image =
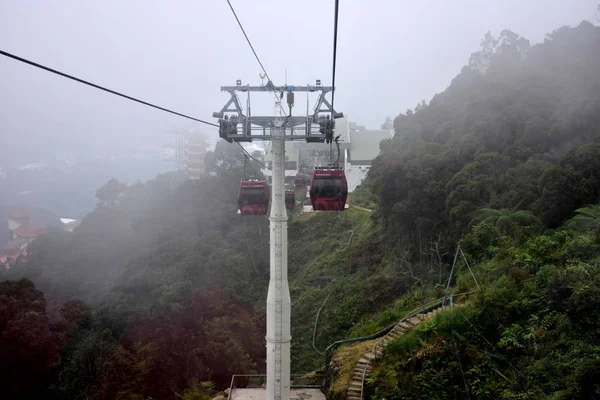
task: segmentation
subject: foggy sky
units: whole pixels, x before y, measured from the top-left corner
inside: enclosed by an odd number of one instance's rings
[[[92,1],[68,0],[0,0],[0,48],[18,55],[142,99],[213,122],[212,114],[227,101],[219,86],[234,84],[238,78],[245,83],[260,84],[260,69],[234,19],[225,0],[182,0],[178,1],[118,0]],[[378,129],[387,115],[394,116],[444,90],[479,45],[481,38],[490,29],[495,36],[503,29],[510,29],[535,43],[542,41],[546,34],[563,25],[575,25],[584,19],[593,21],[597,0],[340,0],[336,108],[358,123]],[[46,153],[92,148],[98,150],[141,145],[145,143],[169,143],[171,130],[193,127],[216,134],[215,130],[113,96],[0,56],[0,146],[4,159],[19,159],[30,162]],[[333,0],[231,0],[274,84],[284,84],[286,66],[288,84],[306,84],[321,78],[324,85],[331,85],[333,14]],[[297,103],[305,104],[305,97],[297,96]],[[273,111],[268,106],[262,113]]]

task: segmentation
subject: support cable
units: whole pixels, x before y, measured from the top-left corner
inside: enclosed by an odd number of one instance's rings
[[[238,142],[235,143],[238,144],[244,152],[246,156],[250,158],[261,166],[261,167],[270,171],[272,171],[272,168],[267,167],[266,165],[259,160],[254,157]],[[295,173],[293,171],[292,174],[288,175],[286,175],[286,177],[291,176]]]
[[[272,82],[270,77],[255,50],[238,17],[230,1],[231,0],[226,0],[244,36],[254,55],[261,68],[268,80],[268,82]],[[287,115],[280,101],[278,103],[282,113],[285,115]],[[275,96],[277,103],[277,93],[273,92]]]
[[[322,352],[317,349],[315,344],[317,327],[318,325],[318,321],[322,310],[331,295],[331,293],[330,293],[323,302],[318,311],[316,317],[313,329],[312,342],[312,346],[315,351],[320,355],[324,355],[326,354]]]
[[[468,385],[465,377],[461,362],[460,357],[458,350],[458,345],[457,347],[456,341],[454,337],[454,331],[452,330],[452,338],[457,358],[459,365],[460,372],[463,380],[465,391],[466,394],[468,399],[471,400],[469,393]],[[452,329],[452,325],[451,328]]]
[[[337,38],[338,26],[339,4],[339,0],[335,0],[334,23],[333,53],[332,83],[332,91],[331,114],[331,120],[334,124],[334,110],[335,88],[336,69],[337,49]],[[330,162],[333,166],[333,156],[332,152],[334,143],[330,142]],[[336,167],[339,160],[339,144],[338,146],[338,161],[335,162]]]
[[[264,168],[268,170],[271,170],[271,168],[269,168],[264,164],[260,161],[251,155],[240,143],[241,142],[236,142],[245,153],[245,154],[257,163]]]
[[[475,331],[488,345],[493,351],[497,352],[497,350],[493,344],[480,332],[477,328],[467,317],[460,309],[456,309],[461,315],[469,324]],[[512,368],[524,379],[530,384],[529,379],[516,367],[507,359],[505,357],[504,359],[508,364],[511,368]]]
[[[332,81],[332,99],[331,106],[332,112],[331,119],[333,120],[334,115],[333,114],[334,107],[335,89],[336,68],[337,48],[337,40],[338,24],[339,4],[339,0],[335,0],[334,30],[333,51],[333,58]]]
[[[247,178],[246,171],[246,167],[248,159],[249,158],[247,154],[243,153],[244,159],[244,164],[243,169],[244,177],[245,181]]]
[[[231,0],[227,0],[227,2],[240,28],[243,34],[255,57],[262,69],[268,80],[268,81],[272,81],[268,74],[265,68],[257,54],[253,46],[242,25],[230,1]]]
[[[55,74],[78,82],[115,95],[153,108],[179,116],[185,118],[211,126],[218,127],[218,125],[207,121],[203,120],[181,113],[141,100],[107,88],[73,76],[48,67],[12,54],[2,50],[0,50],[0,55],[2,55],[35,67],[42,69]]]

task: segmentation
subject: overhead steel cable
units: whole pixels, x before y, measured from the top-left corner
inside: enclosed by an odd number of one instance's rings
[[[208,125],[216,127],[219,127],[219,125],[178,112],[135,98],[113,90],[73,76],[54,69],[32,61],[7,52],[0,49],[0,54],[7,57],[41,69],[58,75],[95,88],[132,101],[160,110],[165,112],[185,118]],[[248,156],[264,168],[271,170],[254,157],[238,142],[238,144]]]
[[[337,51],[337,38],[338,26],[339,4],[339,0],[335,0],[334,23],[333,53],[332,72],[332,90],[331,113],[331,120],[334,124],[334,110],[335,88],[336,69]],[[340,158],[340,147],[336,139],[336,142],[338,153],[337,159],[335,163],[333,161],[333,141],[330,142],[330,164],[337,166]]]
[[[334,24],[334,28],[333,51],[333,57],[332,80],[332,100],[331,104],[332,114],[331,118],[333,119],[334,102],[335,94],[335,86],[336,70],[337,48],[337,40],[338,24],[339,4],[339,0],[335,0]]]
[[[243,26],[236,13],[230,1],[231,0],[226,0],[245,38],[253,53],[263,72],[267,78],[269,82],[273,82],[272,81],[269,75],[260,59],[243,27]],[[278,103],[282,113],[287,116],[286,112],[282,105],[280,101],[276,102]],[[276,99],[277,101],[277,95],[278,94],[274,93]]]
[[[245,153],[246,155],[257,163],[264,168],[268,170],[272,170],[269,168],[264,164],[260,161],[258,160],[254,157],[242,146],[240,142],[236,142],[241,148]]]
[[[208,125],[218,127],[218,125],[204,120],[200,119],[181,113],[144,101],[124,94],[76,77],[26,59],[7,52],[0,49],[0,54],[13,59],[47,71],[72,80],[112,94],[150,107],[188,119]]]
[[[236,142],[241,148],[247,156],[257,163],[262,167],[270,171],[273,169],[266,166],[266,165],[259,160],[254,157],[242,146],[240,142]],[[287,177],[291,176],[295,173],[293,171],[291,175],[286,175]]]
[[[255,57],[262,69],[262,70],[269,81],[271,80],[265,68],[257,54],[253,46],[242,25],[230,1],[231,0],[227,0],[227,2],[240,28]]]

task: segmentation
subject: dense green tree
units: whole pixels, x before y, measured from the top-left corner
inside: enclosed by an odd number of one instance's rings
[[[61,328],[51,323],[46,312],[46,305],[43,293],[35,288],[34,284],[29,280],[24,279],[17,281],[0,281],[0,396],[7,399],[32,399],[47,398],[51,381],[51,369],[58,361],[58,352],[62,344],[62,335]]]

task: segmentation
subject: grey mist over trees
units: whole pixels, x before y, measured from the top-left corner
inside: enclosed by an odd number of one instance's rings
[[[336,340],[373,334],[405,316],[407,312],[444,295],[447,280],[453,293],[470,292],[465,305],[392,341],[365,384],[365,396],[374,400],[411,398],[554,399],[592,400],[598,394],[600,347],[600,224],[600,27],[585,21],[561,27],[585,2],[528,3],[520,9],[516,2],[494,8],[477,1],[460,7],[437,4],[436,13],[412,5],[377,7],[356,0],[345,13],[346,56],[353,45],[385,70],[374,82],[395,82],[383,88],[390,110],[364,105],[367,123],[394,129],[394,137],[383,141],[364,183],[352,194],[347,212],[300,214],[299,206],[289,214],[289,270],[292,305],[292,372],[329,371],[333,382],[352,367],[339,351],[327,367],[320,351]],[[180,172],[168,172],[146,182],[108,180],[88,193],[98,204],[73,232],[54,229],[36,239],[9,269],[0,269],[0,397],[10,399],[162,399],[207,400],[230,384],[232,373],[265,373],[265,300],[269,278],[269,218],[238,216],[237,188],[244,175],[261,176],[257,163],[244,163],[239,146],[221,140],[205,157],[206,175],[193,181]],[[205,41],[214,54],[227,51],[232,58],[215,66],[212,54],[202,59],[167,45],[169,39],[197,48],[198,36],[173,34],[171,19],[179,18],[182,28],[218,31],[182,7],[159,16],[151,4],[128,3],[119,15],[109,7],[74,3],[71,9],[49,4],[32,11],[30,18],[47,28],[44,16],[60,13],[75,25],[55,30],[55,39],[84,27],[91,20],[73,18],[83,10],[114,29],[82,34],[58,53],[49,47],[40,47],[49,62],[61,60],[74,71],[114,80],[142,96],[162,98],[187,112],[192,103],[205,115],[213,111],[211,94],[222,74],[256,67],[238,61],[238,42]],[[123,121],[138,121],[161,130],[171,120],[124,105],[105,107],[99,102],[85,110],[84,93],[72,88],[61,93],[102,123],[96,128],[122,138]],[[357,27],[368,16],[395,41],[409,49],[415,64],[402,71],[382,61],[381,51],[391,52],[390,45],[373,46]],[[368,102],[365,95],[350,96],[351,90],[372,84],[367,75],[353,76],[357,64],[346,58],[347,71],[340,73],[340,107],[346,111]],[[110,58],[95,58],[96,68],[66,62],[65,53],[105,41],[117,42],[111,52],[99,45],[98,53],[123,59],[123,68],[111,67]],[[49,93],[35,91],[52,81],[39,74],[29,92],[17,93],[14,104],[49,114],[59,126],[71,126],[60,114],[63,99],[45,109],[27,101],[24,93],[48,100]],[[385,21],[409,21],[413,35],[425,20],[437,28],[437,41],[418,47]],[[469,38],[468,52],[450,46],[440,27],[454,27]],[[250,24],[267,50],[273,48],[285,35],[275,35],[266,24]],[[528,27],[519,29],[480,17],[498,12]],[[233,30],[224,5],[202,10]],[[199,67],[194,73],[199,84],[191,93],[184,77],[188,64]],[[0,65],[17,78],[1,84],[13,88],[25,75],[3,60]],[[149,67],[141,70],[125,56],[127,42],[141,46],[131,56]],[[451,279],[452,257],[458,243],[465,252]],[[2,3],[2,9],[25,17],[26,10],[15,3]],[[544,40],[532,15],[551,24]],[[429,62],[449,54],[460,58],[459,64]],[[442,65],[457,69],[442,81],[444,71],[432,71]],[[303,37],[296,25],[286,27],[291,38]],[[140,30],[129,23],[134,11],[139,13]],[[296,7],[267,2],[274,11]],[[101,121],[100,111],[113,113],[113,120]],[[411,79],[417,67],[428,80]],[[199,79],[205,65],[215,74]],[[315,314],[327,298],[315,330]],[[281,62],[269,52],[265,64]],[[157,71],[173,80],[156,81]],[[30,50],[36,40],[24,34]],[[257,7],[243,3],[240,13]],[[467,25],[459,16],[478,21]],[[144,59],[147,48],[157,51]],[[350,82],[364,82],[350,90]],[[593,16],[594,3],[585,12]],[[432,41],[425,33],[418,40]],[[318,65],[315,74],[328,69]]]
[[[29,3],[15,0],[0,3],[0,35],[5,50],[123,92],[208,120],[223,101],[219,87],[236,81],[259,83],[259,69],[232,16],[225,1],[210,2],[184,1],[177,4],[110,1],[96,4],[71,0]],[[380,1],[374,6],[367,2],[351,0],[341,8],[336,99],[339,109],[361,124],[375,128],[380,126],[386,115],[393,115],[442,90],[460,69],[485,32],[497,33],[507,28],[535,42],[543,40],[543,35],[559,26],[594,18],[595,0],[515,1],[416,2]],[[0,164],[30,163],[58,152],[97,152],[138,147],[150,143],[169,143],[168,131],[190,126],[187,121],[88,88],[2,57],[0,61],[0,75],[12,78],[0,80],[0,91],[5,94],[0,101],[0,118],[3,122],[0,146],[5,152]],[[305,84],[320,79],[327,85],[331,77],[331,39],[325,33],[331,30],[333,8],[318,0],[288,2],[266,1],[238,1],[235,6],[266,68],[276,83],[284,83],[286,66],[288,83]],[[267,15],[286,16],[271,20]]]

